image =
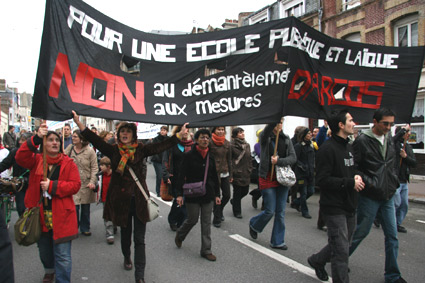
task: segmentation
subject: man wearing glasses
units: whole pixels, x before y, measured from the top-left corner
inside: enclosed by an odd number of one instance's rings
[[[410,177],[410,167],[416,167],[416,159],[412,148],[410,144],[408,144],[408,140],[410,136],[410,125],[408,124],[403,127],[398,126],[395,131],[395,135],[393,139],[394,140],[396,153],[399,153],[398,160],[396,163],[400,185],[395,194],[394,200],[396,212],[396,216],[397,228],[398,232],[403,233],[407,233],[407,229],[401,225],[407,213],[408,209],[408,184]]]
[[[357,224],[350,249],[350,256],[360,243],[369,233],[375,217],[381,222],[385,237],[385,282],[406,282],[401,276],[397,261],[399,243],[398,243],[394,201],[394,194],[399,186],[398,175],[396,169],[396,162],[399,162],[398,153],[396,153],[395,148],[391,134],[391,128],[394,124],[395,115],[392,110],[385,108],[381,108],[375,111],[373,118],[373,127],[363,132],[353,143],[355,165],[359,175],[362,177],[365,187],[359,194],[357,214]]]

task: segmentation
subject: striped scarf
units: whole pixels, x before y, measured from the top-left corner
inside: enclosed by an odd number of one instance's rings
[[[121,143],[119,143],[118,148],[121,156],[121,160],[120,160],[117,168],[116,171],[117,172],[121,175],[123,175],[124,170],[128,160],[133,160],[136,149],[138,145],[138,143],[136,142],[130,145],[125,145]]]

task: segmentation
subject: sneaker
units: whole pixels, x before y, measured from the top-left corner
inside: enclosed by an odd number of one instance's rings
[[[319,279],[323,281],[327,281],[329,278],[327,273],[324,267],[324,265],[322,266],[314,263],[311,259],[311,257],[309,257],[308,260],[309,265],[315,270],[315,273],[318,278]]]
[[[53,273],[49,274],[45,274],[42,281],[44,283],[52,283],[54,282],[55,274],[56,273]]]
[[[238,213],[234,214],[235,217],[239,219],[242,219],[243,218],[241,214],[242,213]]]
[[[124,263],[123,265],[125,270],[131,270],[133,266],[131,259],[129,258],[124,257]]]
[[[178,234],[176,232],[175,243],[178,248],[181,248],[182,244],[182,241],[178,238]]]
[[[395,283],[407,283],[407,281],[401,277],[400,277],[395,281],[393,282]]]
[[[378,219],[375,219],[374,222],[373,222],[376,228],[380,228],[380,223]]]
[[[216,256],[212,254],[201,254],[201,258],[202,257],[210,261],[216,261]]]
[[[323,230],[321,231],[327,232],[327,226],[318,227],[320,226],[316,227],[320,230]]]
[[[251,238],[256,239],[257,239],[258,235],[259,234],[250,227],[249,228],[249,233],[251,237]]]
[[[399,225],[397,225],[397,231],[401,233],[407,233],[407,229],[403,226]]]
[[[307,219],[311,219],[313,217],[308,213],[304,214],[301,216]]]
[[[217,228],[220,228],[221,226],[221,222],[213,222],[213,226]]]
[[[90,236],[93,234],[90,232],[81,232],[82,235],[86,236]]]
[[[114,244],[114,237],[108,237],[106,240],[107,244],[111,245]]]
[[[271,248],[276,249],[284,250],[288,250],[288,249],[287,245],[280,246],[274,247],[276,246],[272,246],[270,245]]]

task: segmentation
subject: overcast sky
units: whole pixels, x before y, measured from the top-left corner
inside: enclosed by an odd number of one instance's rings
[[[105,0],[84,0],[90,5],[104,14],[124,24],[143,31],[160,30],[190,32],[194,25],[205,29],[208,25],[220,28],[225,19],[237,19],[240,12],[247,12],[256,11],[276,1],[269,0],[216,0],[212,1],[196,0],[183,0],[179,1],[171,0],[154,1],[134,0],[109,1]],[[45,0],[6,0],[1,3],[2,13],[0,17],[0,79],[6,79],[8,87],[18,87],[19,92],[26,92],[33,93],[38,62],[40,45],[45,9]]]

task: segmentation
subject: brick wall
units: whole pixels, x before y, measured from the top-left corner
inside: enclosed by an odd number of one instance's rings
[[[425,175],[425,154],[417,154],[416,152],[415,156],[417,160],[417,167],[415,168],[411,168],[411,174],[416,175]]]
[[[385,45],[385,30],[386,29],[383,28],[379,29],[366,33],[366,43],[381,45]]]

